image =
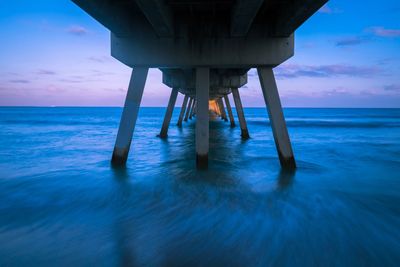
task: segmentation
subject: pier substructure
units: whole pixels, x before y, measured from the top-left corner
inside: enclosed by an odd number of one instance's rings
[[[182,125],[183,116],[184,116],[186,109],[188,101],[188,95],[185,95],[184,98],[180,112],[179,118],[177,124],[178,127],[181,127]]]
[[[222,99],[223,98],[220,98],[217,100],[221,111],[221,117],[224,121],[228,121],[226,113]]]
[[[246,0],[169,1],[161,0],[122,0],[118,1],[84,0],[71,0],[111,31],[111,56],[135,70],[134,75],[135,79],[131,78],[112,159],[113,164],[125,164],[127,158],[142,96],[148,68],[159,68],[163,74],[163,83],[171,88],[176,88],[191,100],[184,105],[178,124],[196,114],[196,150],[198,166],[207,166],[208,146],[208,102],[217,115],[221,117],[222,108],[214,101],[233,92],[242,138],[249,138],[248,131],[238,90],[247,83],[247,73],[253,68],[259,68],[258,70],[279,156],[282,166],[294,168],[295,163],[273,74],[272,68],[280,65],[294,55],[294,33],[302,24],[322,7],[329,0],[298,0],[294,1]],[[232,127],[234,124],[233,117],[226,101]],[[170,119],[167,111],[164,121],[168,125]],[[166,135],[167,127],[159,133]],[[195,109],[193,100],[196,95],[197,101]]]
[[[296,165],[288,133],[284,116],[276,83],[274,75],[272,68],[266,67],[261,67],[257,69],[265,102],[267,107],[268,113],[279,158],[282,168],[289,169],[295,169]]]
[[[210,83],[209,78],[209,68],[196,68],[196,79],[195,83],[196,91],[197,111],[196,128],[195,138],[196,144],[196,162],[197,168],[202,169],[206,169],[208,166],[209,137],[209,87]]]
[[[249,134],[247,127],[247,123],[246,122],[242,105],[240,97],[238,90],[238,88],[232,88],[232,93],[235,104],[236,109],[239,122],[241,130],[241,136],[243,139],[247,139],[250,137]]]
[[[169,126],[173,112],[177,97],[178,93],[178,89],[177,88],[173,88],[169,99],[168,105],[164,118],[161,130],[159,136],[161,138],[166,138],[167,136]]]
[[[117,166],[124,166],[126,163],[128,155],[136,122],[143,93],[148,72],[148,68],[137,67],[132,70],[131,77],[120,122],[120,124],[112,157],[112,165]]]
[[[231,107],[229,99],[227,95],[225,95],[224,98],[226,107],[227,107],[229,117],[230,121],[230,125],[231,127],[235,127],[235,123],[234,118]]]
[[[191,97],[189,97],[189,102],[186,112],[184,120],[185,122],[188,121],[189,115],[191,111],[192,106],[194,99]]]

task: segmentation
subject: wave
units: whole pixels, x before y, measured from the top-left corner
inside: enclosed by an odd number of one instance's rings
[[[91,120],[85,121],[66,121],[58,120],[60,121],[52,120],[23,120],[20,119],[16,120],[2,120],[0,123],[2,125],[28,125],[32,126],[36,125],[40,126],[44,126],[48,125],[49,126],[53,125],[58,126],[67,125],[65,126],[84,125],[99,125],[103,126],[118,125],[118,121],[105,120],[103,121],[89,121]]]
[[[293,120],[287,119],[286,123],[288,127],[301,128],[315,127],[318,128],[400,128],[400,121],[348,121],[326,120]],[[270,121],[249,121],[249,124],[264,125],[270,125]]]

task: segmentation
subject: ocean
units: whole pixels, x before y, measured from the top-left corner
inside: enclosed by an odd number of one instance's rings
[[[210,120],[209,170],[197,171],[195,167],[195,119],[184,122],[182,129],[176,126],[179,109],[175,108],[167,140],[157,138],[166,108],[141,108],[126,169],[112,169],[110,162],[122,108],[54,108],[0,107],[0,266],[400,266],[400,109],[307,109],[289,108],[284,110],[298,168],[293,174],[281,171],[272,133],[265,108],[247,108],[245,112],[251,139],[241,140],[239,127],[232,128],[218,117]]]

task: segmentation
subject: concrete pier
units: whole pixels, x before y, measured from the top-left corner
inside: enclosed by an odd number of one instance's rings
[[[161,138],[166,138],[167,136],[169,126],[170,122],[173,112],[177,97],[178,93],[178,89],[177,88],[173,88],[169,99],[168,105],[164,118],[161,130],[159,136]]]
[[[250,137],[249,134],[247,127],[247,123],[246,122],[242,105],[239,93],[237,88],[232,88],[232,93],[235,104],[236,109],[239,122],[241,130],[241,136],[243,139],[247,139]]]
[[[273,134],[281,166],[286,169],[295,169],[296,165],[287,129],[282,108],[278,91],[274,75],[272,68],[266,67],[261,67],[257,69],[265,102],[267,107],[269,117],[273,132]]]
[[[192,108],[190,114],[189,119],[192,119],[193,116],[196,108],[196,100],[194,100],[192,106]]]
[[[224,98],[226,107],[227,107],[229,117],[230,121],[230,125],[231,127],[235,127],[235,123],[234,118],[231,107],[229,99],[227,95],[225,95]]]
[[[122,114],[119,128],[114,149],[111,162],[115,166],[124,166],[126,163],[136,122],[142,97],[148,72],[148,68],[142,68],[138,67],[133,69]]]
[[[194,99],[191,97],[189,97],[189,103],[187,108],[186,113],[184,120],[184,121],[188,121],[188,120],[191,110]]]
[[[208,167],[209,136],[209,72],[209,68],[196,68],[196,92],[197,108],[196,131],[195,135],[196,143],[196,164],[199,169],[204,169]]]
[[[184,98],[180,112],[177,124],[178,127],[181,127],[182,126],[182,122],[186,109],[188,101],[188,96],[186,95],[185,94]]]
[[[224,121],[228,121],[226,113],[222,99],[223,98],[220,98],[216,101],[218,101],[221,112],[221,117]]]
[[[130,1],[71,0],[111,31],[111,56],[135,70],[135,78],[130,84],[112,159],[113,163],[124,164],[127,158],[148,68],[158,68],[162,73],[162,82],[185,96],[178,122],[178,126],[196,114],[196,150],[197,166],[207,166],[208,150],[208,104],[213,113],[227,121],[227,115],[221,98],[224,98],[231,126],[235,125],[230,104],[227,96],[232,92],[238,116],[242,138],[247,139],[249,135],[238,89],[247,84],[249,69],[258,68],[258,70],[280,160],[283,167],[295,168],[295,163],[273,74],[271,68],[278,66],[294,55],[295,32],[302,24],[322,7],[329,0],[307,0],[285,1],[255,0],[206,0],[194,1],[134,0]],[[168,127],[172,115],[169,103],[160,134],[161,138],[167,136]],[[176,91],[170,98],[171,104],[176,98]]]

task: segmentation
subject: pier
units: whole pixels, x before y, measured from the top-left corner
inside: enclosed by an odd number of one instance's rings
[[[133,68],[111,162],[115,165],[125,165],[129,151],[149,68],[158,68],[162,71],[164,84],[171,88],[171,94],[159,137],[166,139],[173,111],[178,94],[185,95],[177,126],[182,127],[182,121],[196,118],[196,162],[198,168],[208,168],[209,134],[209,111],[213,112],[226,121],[230,120],[230,127],[236,127],[228,95],[232,93],[243,140],[250,138],[239,91],[247,82],[247,73],[252,68],[256,68],[272,128],[277,151],[282,168],[287,169],[295,169],[296,165],[274,75],[273,69],[294,55],[294,31],[328,1],[326,0],[290,0],[286,1],[270,0],[195,0],[107,0],[71,0],[111,31],[111,53],[114,58]]]

